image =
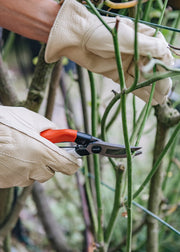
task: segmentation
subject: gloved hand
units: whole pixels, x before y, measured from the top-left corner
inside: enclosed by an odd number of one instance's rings
[[[45,60],[49,63],[57,61],[61,56],[65,56],[88,70],[101,74],[119,83],[119,80],[116,63],[112,36],[97,17],[89,12],[83,5],[74,0],[65,0],[57,16],[50,33],[47,44],[45,55]],[[139,24],[138,40],[140,57],[139,61],[140,65],[146,64],[148,60],[147,56],[150,55],[153,57],[163,61],[166,65],[171,65],[173,61],[172,56],[168,48],[168,45],[160,31],[156,37],[152,37],[156,31],[152,28],[143,24]],[[130,20],[126,18],[121,18],[118,31],[119,45],[123,63],[123,68],[127,87],[132,86],[134,79],[134,27],[134,23]],[[171,87],[171,79],[167,78],[157,82],[152,105],[164,102]],[[135,96],[136,95],[146,102],[148,101],[151,88],[150,86],[134,91]],[[112,29],[115,25],[116,19],[111,17],[102,17]],[[157,67],[157,71],[165,71],[161,68]],[[141,74],[139,81],[145,80]]]
[[[0,106],[0,188],[3,188],[15,186],[28,186],[34,181],[44,182],[52,177],[56,171],[70,175],[76,172],[76,170],[81,166],[81,160],[52,143],[46,139],[40,136],[40,132],[41,132],[47,129],[55,129],[56,127],[53,123],[42,116],[38,114],[21,107],[12,107]]]

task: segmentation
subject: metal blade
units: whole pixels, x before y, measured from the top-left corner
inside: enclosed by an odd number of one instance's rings
[[[103,155],[109,157],[118,158],[122,158],[127,157],[125,146],[123,145],[112,144],[101,141],[97,141],[97,142],[90,143],[87,147],[87,151],[91,154],[98,154]],[[141,152],[137,150],[141,149],[141,147],[131,147],[131,149],[132,155],[134,151],[135,152],[134,155],[138,155],[142,153]]]

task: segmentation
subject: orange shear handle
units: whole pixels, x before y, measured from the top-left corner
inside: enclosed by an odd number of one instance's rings
[[[59,129],[57,130],[49,129],[47,130],[46,130],[40,133],[40,135],[53,143],[66,142],[75,142],[75,141],[77,137],[77,130],[67,129]]]

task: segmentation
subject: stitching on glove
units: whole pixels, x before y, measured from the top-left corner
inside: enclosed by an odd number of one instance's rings
[[[31,163],[36,164],[36,162],[27,160],[25,160],[18,158],[15,157],[10,155],[10,154],[5,153],[0,151],[0,155],[5,156],[12,158],[16,160],[19,160],[26,163]]]
[[[54,22],[53,26],[49,35],[48,41],[49,40],[50,40],[51,37],[53,37],[54,32],[57,28],[59,25],[61,19],[62,21],[62,17],[64,14],[65,9],[66,5],[66,1],[65,0],[61,0],[59,4],[60,4],[61,7],[60,8]],[[65,17],[68,18],[70,17]]]

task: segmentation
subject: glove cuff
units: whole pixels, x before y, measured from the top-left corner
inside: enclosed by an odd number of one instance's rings
[[[75,0],[64,0],[64,1],[57,15],[49,35],[45,52],[45,62],[50,63],[58,61],[60,57],[64,56],[68,56],[70,55],[72,59],[73,57],[72,53],[76,53],[77,58],[77,52],[78,48],[81,48],[83,36],[90,26],[90,21],[94,15],[89,12],[86,7],[79,3]]]

